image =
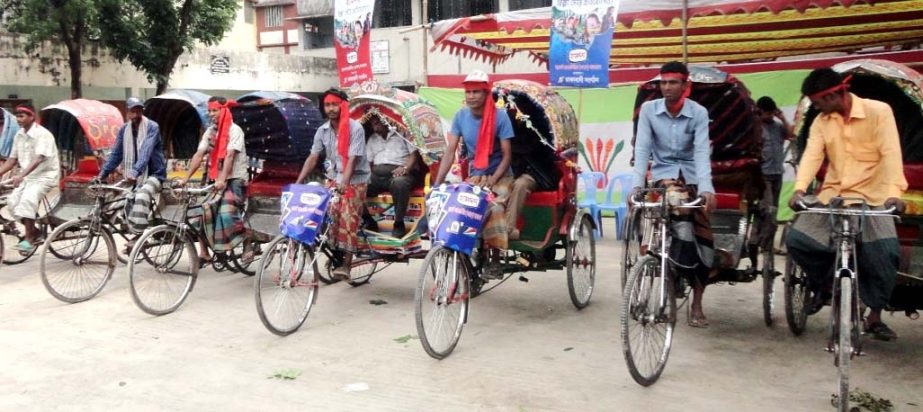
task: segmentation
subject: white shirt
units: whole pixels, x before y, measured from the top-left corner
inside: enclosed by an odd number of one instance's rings
[[[45,156],[45,160],[40,163],[33,171],[24,177],[24,181],[58,182],[60,175],[60,160],[54,136],[50,131],[38,124],[33,124],[27,133],[21,127],[15,136],[10,157],[18,159],[19,167],[23,169],[28,168],[38,155]]]
[[[375,165],[391,165],[402,166],[406,164],[407,157],[413,154],[418,149],[393,129],[388,135],[387,140],[383,138],[377,133],[371,135],[367,143],[368,160]]]
[[[239,152],[234,156],[234,162],[228,179],[248,179],[248,159],[245,146],[244,132],[238,125],[232,123],[229,129],[229,138],[226,149],[228,151],[235,151]],[[205,150],[206,160],[211,149],[210,142],[216,131],[216,127],[212,124],[204,133],[197,150],[200,151]]]

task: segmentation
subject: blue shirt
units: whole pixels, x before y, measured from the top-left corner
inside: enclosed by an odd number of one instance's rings
[[[474,117],[469,107],[464,107],[454,116],[451,128],[451,134],[462,137],[467,157],[473,161],[469,164],[469,176],[488,176],[494,174],[502,160],[501,139],[511,139],[515,136],[511,122],[504,109],[496,108],[495,123],[495,133],[494,146],[489,157],[488,167],[484,169],[475,168],[473,162],[479,132],[481,124],[481,118]]]
[[[714,193],[711,171],[709,132],[709,119],[707,109],[692,100],[686,99],[683,107],[676,117],[671,116],[668,112],[663,98],[643,103],[640,110],[635,145],[634,187],[643,187],[649,161],[653,158],[651,172],[653,180],[674,179],[682,175],[686,184],[696,185],[699,193],[707,192]]]
[[[151,119],[146,131],[148,135],[140,149],[136,144],[137,155],[134,165],[127,165],[123,168],[127,177],[137,178],[143,171],[146,165],[148,168],[148,175],[155,177],[162,181],[166,179],[166,161],[164,153],[163,144],[158,124]],[[101,176],[106,177],[122,163],[124,150],[123,141],[126,129],[131,126],[132,122],[127,122],[118,130],[116,141],[102,169]]]

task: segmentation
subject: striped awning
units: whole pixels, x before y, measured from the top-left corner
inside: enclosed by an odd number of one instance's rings
[[[874,47],[899,48],[923,45],[923,0],[690,0],[688,12],[688,58],[690,62],[728,63],[771,60],[781,57],[833,52],[848,52]],[[447,50],[458,55],[499,63],[518,52],[528,52],[536,61],[545,63],[548,57],[551,7],[446,20],[435,23],[431,32],[434,42],[433,49]],[[622,0],[613,39],[610,66],[659,64],[682,58],[682,11],[679,0]]]

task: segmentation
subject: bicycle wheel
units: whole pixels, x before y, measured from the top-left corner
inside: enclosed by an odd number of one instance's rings
[[[262,245],[255,240],[252,240],[251,246],[254,252],[254,256],[252,260],[248,262],[243,261],[244,247],[244,241],[230,252],[230,260],[234,268],[234,271],[241,273],[247,276],[254,276],[258,269],[258,257],[260,257]]]
[[[853,323],[853,300],[852,279],[848,277],[841,277],[839,280],[839,307],[837,308],[838,328],[837,334],[836,361],[838,369],[838,411],[845,412],[849,412],[849,365],[853,350],[853,330],[859,326]]]
[[[373,275],[376,273],[378,263],[373,261],[370,262],[366,260],[354,258],[353,264],[351,270],[351,278],[347,282],[350,286],[357,287],[368,283]]]
[[[146,313],[157,316],[171,313],[181,306],[194,286],[198,272],[198,259],[193,242],[182,234],[176,226],[162,225],[149,230],[136,241],[131,253],[128,266],[131,294],[136,305]]]
[[[442,359],[451,354],[458,342],[467,319],[467,312],[469,300],[469,274],[465,262],[466,256],[458,252],[437,245],[428,252],[423,262],[415,295],[415,315],[417,332],[424,349],[428,355],[436,359]]]
[[[319,281],[325,284],[333,284],[338,282],[341,280],[332,276],[333,265],[332,261],[328,256],[328,255],[320,250],[315,250],[315,254],[317,255],[317,262],[318,270],[317,275]]]
[[[297,331],[307,318],[315,302],[318,289],[317,274],[317,263],[314,259],[315,253],[311,248],[280,235],[270,243],[258,263],[257,276],[255,283],[255,297],[257,310],[260,320],[267,329],[276,335],[285,336]]]
[[[663,289],[664,293],[662,306],[660,292],[661,262],[659,258],[652,256],[644,256],[634,267],[629,277],[623,296],[621,318],[621,336],[625,360],[632,378],[641,386],[650,386],[658,380],[666,364],[670,352],[676,319],[676,305],[673,285],[669,276],[664,281]]]
[[[772,326],[774,322],[773,316],[774,308],[774,282],[775,278],[774,263],[774,257],[771,249],[767,251],[763,251],[763,265],[761,273],[762,277],[763,293],[763,309],[764,321],[767,326]]]
[[[42,281],[46,289],[57,299],[70,303],[75,303],[88,300],[97,295],[111,278],[116,266],[114,241],[108,232],[94,228],[92,222],[85,220],[74,220],[62,224],[49,235],[40,252],[40,270]],[[49,253],[52,249],[55,253]]]
[[[2,263],[13,265],[21,263],[27,260],[37,252],[40,247],[34,247],[28,252],[23,252],[15,247],[25,238],[25,226],[21,223],[5,216],[1,218],[5,221],[0,227],[0,235],[3,239]],[[48,224],[43,220],[36,220],[35,224],[38,231],[38,239],[46,239],[48,234]],[[40,206],[43,210],[45,208]]]
[[[593,292],[595,281],[596,258],[595,249],[595,241],[592,224],[588,218],[583,218],[579,224],[573,241],[566,240],[566,268],[569,296],[574,306],[578,309],[584,309],[589,303]]]
[[[786,320],[789,328],[792,333],[797,336],[803,333],[806,326],[807,314],[806,310],[811,301],[811,293],[807,284],[807,275],[793,260],[790,255],[786,257],[786,263],[784,279],[784,293]]]
[[[641,246],[644,234],[641,225],[643,217],[640,209],[632,208],[629,212],[625,222],[625,237],[623,241],[623,253],[621,277],[621,287],[623,292],[629,275],[634,266],[641,257]]]

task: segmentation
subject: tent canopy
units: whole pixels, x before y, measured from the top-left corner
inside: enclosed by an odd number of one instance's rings
[[[923,37],[923,0],[689,0],[687,41],[689,62],[735,62],[771,60],[775,58],[829,52],[847,52],[876,46],[895,47],[921,44]],[[432,28],[433,48],[448,49],[451,53],[501,63],[517,52],[527,52],[538,62],[547,62],[551,21],[551,7],[524,10],[446,20],[435,23]],[[682,2],[671,0],[622,0],[612,41],[610,65],[633,65],[660,64],[682,58]]]

